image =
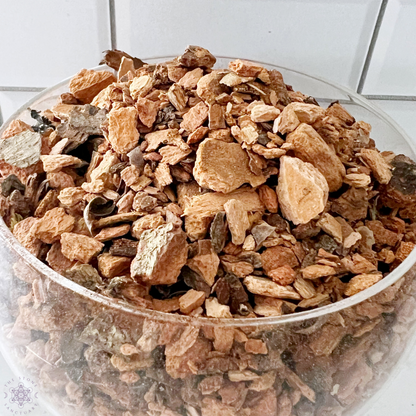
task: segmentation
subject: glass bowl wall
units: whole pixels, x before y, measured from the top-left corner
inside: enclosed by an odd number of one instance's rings
[[[416,308],[416,253],[412,252],[407,259],[386,278],[369,289],[343,301],[311,311],[271,318],[220,320],[188,317],[140,309],[106,298],[77,285],[53,271],[25,250],[0,221],[0,304],[1,344],[3,352],[16,370],[36,380],[46,401],[53,406],[56,415],[121,416],[176,416],[238,416],[343,416],[353,414],[379,389],[392,373],[411,338]],[[286,83],[315,98],[323,107],[337,99],[358,120],[369,122],[373,126],[372,137],[380,150],[392,150],[416,159],[415,146],[397,125],[375,106],[353,92],[320,79],[287,69],[266,64],[266,68],[275,68],[282,72]],[[15,113],[0,131],[0,135],[12,119],[19,118],[30,123],[28,107],[40,110],[53,106],[60,94],[68,90],[68,79],[40,94]],[[268,349],[260,354],[246,352],[245,343],[257,343],[249,340],[262,340]],[[226,67],[231,58],[219,58],[216,67]],[[170,58],[150,58],[146,62],[161,62]]]

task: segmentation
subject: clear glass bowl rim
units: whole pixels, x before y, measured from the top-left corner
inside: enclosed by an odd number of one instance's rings
[[[0,238],[13,251],[38,272],[64,288],[72,291],[76,294],[110,308],[139,317],[160,322],[192,325],[197,326],[247,327],[256,326],[279,326],[313,319],[338,312],[358,304],[376,295],[395,283],[416,263],[416,247],[410,254],[393,272],[373,286],[349,298],[316,309],[273,317],[249,318],[214,318],[185,316],[134,307],[124,302],[119,302],[94,292],[69,280],[49,267],[24,248],[17,240],[0,217]],[[399,133],[416,155],[416,145],[398,124],[382,110],[359,94],[350,89],[333,82],[317,76],[312,76],[296,70],[269,63],[253,60],[253,61],[273,69],[282,70],[303,76],[326,84],[349,96],[351,100],[377,115]],[[0,129],[0,136],[10,123],[42,96],[53,93],[56,88],[66,85],[72,77],[68,78],[42,91],[14,112],[4,123]],[[153,63],[173,60],[175,56],[145,57],[143,60]],[[100,65],[92,69],[99,70],[113,70],[105,65]],[[238,58],[223,56],[216,56],[221,59],[233,60]]]

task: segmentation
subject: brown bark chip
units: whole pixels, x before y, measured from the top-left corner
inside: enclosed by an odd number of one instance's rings
[[[391,167],[385,160],[381,154],[375,149],[361,149],[360,154],[364,161],[368,164],[371,169],[373,174],[377,180],[382,184],[388,184],[392,178]]]
[[[46,243],[51,244],[56,241],[59,241],[61,235],[67,232],[71,232],[74,227],[75,223],[75,218],[70,215],[66,215],[64,208],[53,208],[47,212],[43,217],[36,222],[31,231],[38,238],[42,241]]]
[[[131,275],[139,280],[153,284],[171,284],[176,282],[182,268],[186,263],[188,251],[188,245],[186,241],[186,234],[180,229],[173,229],[172,223],[160,226],[154,230],[145,231],[141,236],[136,256],[131,265]]]
[[[345,168],[336,154],[312,127],[307,124],[302,123],[296,130],[288,135],[287,139],[287,143],[291,143],[294,147],[295,156],[306,162],[311,163],[314,167],[320,171],[327,181],[330,192],[337,191],[342,185],[345,174]]]
[[[324,210],[328,197],[328,185],[324,177],[314,166],[299,159],[286,156],[282,156],[281,161],[277,191],[278,198],[284,217],[296,224],[305,224]]]
[[[232,238],[232,242],[237,245],[243,244],[246,236],[246,232],[250,225],[247,212],[242,202],[234,199],[232,199],[224,204],[224,208],[226,213],[228,225],[231,233]]]
[[[299,294],[290,286],[282,286],[268,279],[255,276],[247,276],[243,281],[248,291],[254,294],[276,298],[285,299],[289,299],[300,300],[301,298]]]
[[[253,186],[257,186],[265,182],[266,178],[262,175],[254,175],[249,168],[249,160],[246,153],[238,143],[226,143],[222,141],[213,139],[205,139],[198,148],[194,171],[195,178],[200,186],[211,189],[217,192],[228,193],[238,188],[245,183],[249,183]]]
[[[61,236],[61,249],[64,256],[71,260],[76,260],[82,263],[89,263],[93,257],[97,256],[105,245],[93,238],[73,233],[63,233]]]
[[[79,100],[84,103],[90,103],[97,94],[112,83],[117,81],[112,73],[107,71],[99,71],[83,69],[71,79],[69,86],[71,93]]]
[[[138,114],[137,109],[130,107],[125,107],[127,108],[114,109],[108,114],[109,126],[108,125],[109,132],[108,139],[116,153],[126,154],[135,148],[139,140],[139,134],[136,127]]]
[[[131,258],[127,257],[114,256],[108,253],[104,253],[98,257],[98,269],[100,273],[103,277],[110,278],[128,273],[129,268],[132,260]]]
[[[349,282],[345,291],[345,296],[352,296],[370,287],[381,280],[383,276],[381,273],[376,273],[374,274],[361,274],[354,277]]]
[[[185,294],[179,298],[180,311],[185,314],[188,314],[197,308],[204,304],[206,296],[205,292],[198,291],[191,289]]]
[[[299,262],[293,251],[289,248],[282,246],[277,246],[266,249],[261,255],[262,262],[263,268],[266,274],[274,270],[284,266],[288,266],[292,268],[299,266]]]
[[[193,107],[185,113],[183,117],[183,121],[181,122],[180,127],[191,133],[193,132],[205,122],[208,118],[209,109],[207,105],[202,102],[200,102]]]

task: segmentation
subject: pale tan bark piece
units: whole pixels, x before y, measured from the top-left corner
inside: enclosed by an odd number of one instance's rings
[[[277,193],[282,212],[285,218],[291,221],[296,225],[306,223],[323,211],[328,199],[328,185],[324,177],[314,166],[299,159],[286,156],[280,158],[280,170],[278,180]]]
[[[146,134],[145,138],[148,144],[146,151],[150,152],[155,150],[162,144],[174,145],[185,151],[189,150],[189,146],[184,142],[180,134],[178,129],[168,129],[162,130]]]
[[[63,168],[71,166],[78,167],[82,165],[82,160],[76,157],[69,155],[43,155],[39,158],[41,158],[43,164],[43,168],[45,172],[49,173],[50,172],[57,172]]]
[[[342,228],[341,224],[331,215],[328,213],[324,213],[320,219],[317,223],[318,226],[322,228],[322,230],[334,238],[338,243],[342,243],[343,239],[343,235]]]
[[[71,232],[74,227],[75,223],[75,218],[70,215],[66,214],[64,208],[54,208],[46,212],[46,213],[43,217],[38,220],[31,231],[38,238],[42,241],[48,244],[51,244],[59,240],[61,235],[66,232]]]
[[[159,152],[162,157],[163,157],[162,162],[163,162],[169,165],[175,165],[183,160],[191,153],[191,149],[184,150],[176,146],[169,145],[162,148],[161,148]]]
[[[218,302],[217,298],[210,298],[212,297],[205,299],[205,306],[206,314],[208,317],[219,318],[232,318],[232,315],[230,311],[230,307],[227,305],[223,305]]]
[[[247,60],[239,59],[234,60],[236,61],[231,61],[228,66],[230,70],[236,73],[241,76],[246,77],[257,77],[264,69],[261,65]]]
[[[121,224],[123,225],[115,226],[116,227],[103,228],[94,238],[101,242],[104,242],[109,241],[122,236],[126,234],[130,231],[130,225],[128,224]]]
[[[199,291],[193,290],[195,289],[190,289],[189,291],[179,298],[180,311],[185,314],[188,314],[197,308],[201,306],[204,302],[206,297],[205,292]]]
[[[362,274],[355,276],[349,281],[346,289],[344,293],[346,297],[347,296],[352,296],[372,286],[381,280],[383,276],[380,272],[375,274]]]
[[[299,126],[300,122],[293,108],[288,105],[283,109],[281,114],[275,119],[273,127],[273,132],[276,133],[278,132],[282,134],[287,134],[293,131]]]
[[[132,259],[128,257],[114,256],[108,253],[104,253],[98,257],[98,269],[100,273],[103,277],[110,278],[126,274],[128,272]]]
[[[371,169],[373,174],[377,181],[383,184],[388,184],[392,176],[391,169],[390,165],[386,162],[382,155],[375,149],[361,149],[360,154],[359,154],[368,165]]]
[[[140,239],[137,254],[131,265],[131,276],[152,285],[163,284],[172,284],[176,282],[182,268],[187,261],[188,247],[186,240],[187,236],[181,229],[173,229],[172,223],[160,226],[154,230],[149,230],[142,233]]]
[[[69,90],[76,98],[85,104],[90,103],[99,92],[117,80],[115,77],[110,71],[98,71],[86,69],[83,69],[75,75],[71,80],[69,84]]]
[[[33,131],[32,127],[26,123],[19,119],[15,119],[17,120],[12,120],[6,129],[2,134],[1,139],[3,140],[11,137],[21,133],[28,130]]]
[[[266,345],[262,340],[258,339],[250,339],[245,342],[245,348],[246,352],[253,354],[260,354],[264,355],[268,353],[268,349]]]
[[[89,263],[92,259],[94,257],[98,255],[104,246],[105,245],[98,241],[93,238],[78,234],[72,233],[63,233],[61,236],[61,249],[64,256],[71,260],[76,260],[82,263]]]
[[[264,122],[272,121],[276,119],[279,115],[281,111],[272,105],[260,104],[255,106],[251,109],[251,113],[250,116],[252,121],[257,123]]]
[[[137,146],[139,139],[139,133],[137,130],[137,121],[138,113],[136,109],[132,107],[124,107],[126,108],[113,109],[108,115],[109,126],[108,127],[109,130],[108,139],[111,144],[113,149],[118,153],[125,154],[132,150]]]
[[[208,114],[209,110],[207,105],[201,101],[186,112],[183,116],[183,120],[180,125],[180,127],[191,133],[195,131],[199,127],[208,119]]]
[[[26,248],[29,252],[35,256],[38,256],[42,245],[42,243],[31,231],[35,224],[39,220],[33,217],[29,217],[24,219],[16,224],[13,229],[13,234],[22,246]]]
[[[224,92],[226,92],[226,87],[220,83],[220,82],[224,75],[224,70],[213,70],[212,72],[204,76],[198,80],[197,87],[197,95],[208,104],[212,104],[216,102],[216,98]]]
[[[321,137],[314,128],[302,122],[296,130],[288,135],[286,141],[292,144],[295,156],[306,162],[310,163],[322,173],[328,183],[329,192],[337,191],[342,185],[345,174],[345,167],[335,153]]]
[[[135,77],[129,87],[131,96],[134,100],[136,100],[140,97],[144,97],[150,92],[153,87],[153,83],[152,78],[148,75],[144,75],[139,77]]]
[[[212,247],[211,240],[198,240],[198,254],[191,259],[187,263],[188,267],[200,274],[209,286],[213,286],[218,271],[218,267],[220,262],[219,258],[217,254]]]
[[[246,236],[246,232],[250,225],[250,222],[248,217],[248,213],[245,209],[244,204],[240,201],[233,199],[231,199],[224,204],[224,209],[226,213],[228,225],[231,233],[232,239],[233,244],[239,245],[243,244]]]
[[[158,103],[143,97],[139,97],[136,102],[136,108],[138,112],[138,116],[141,122],[146,126],[151,128],[156,119],[159,109],[159,105]]]
[[[192,199],[188,200],[187,206],[184,207],[185,221],[186,230],[191,240],[204,238],[211,221],[217,212],[224,211],[224,204],[231,199],[235,199],[241,201],[244,205],[246,212],[263,212],[264,208],[257,193],[253,190],[249,189],[240,189],[227,194],[217,193],[207,193],[202,195],[196,194]]]
[[[336,273],[335,269],[334,268],[330,266],[320,265],[311,265],[301,270],[303,278],[306,279],[311,280],[327,276],[335,275]]]
[[[254,175],[249,167],[249,159],[246,153],[238,143],[227,143],[219,140],[211,139],[205,139],[200,145],[197,152],[197,156],[194,169],[194,177],[200,186],[211,189],[218,192],[228,193],[238,188],[245,183],[249,183],[254,187],[264,183],[267,179],[262,175]]]
[[[186,89],[193,89],[197,87],[197,85],[198,81],[202,78],[203,74],[203,70],[200,68],[195,68],[195,69],[186,73],[178,82],[178,84]]]
[[[167,96],[170,102],[177,110],[182,111],[186,108],[186,106],[188,99],[184,91],[184,88],[177,84],[173,84],[169,89],[167,93]]]
[[[325,117],[325,109],[319,106],[312,104],[297,102],[293,102],[287,105],[288,108],[294,111],[300,123],[313,124],[319,119]]]
[[[120,65],[118,71],[118,80],[119,80],[130,71],[134,74],[135,73],[135,69],[133,60],[124,56],[123,56],[121,60]]]
[[[249,292],[259,295],[272,297],[274,298],[287,299],[300,300],[301,298],[299,294],[290,286],[282,286],[276,283],[269,279],[264,278],[255,276],[247,276],[243,282]]]

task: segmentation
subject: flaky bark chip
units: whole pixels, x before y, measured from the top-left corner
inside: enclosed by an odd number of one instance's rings
[[[186,234],[180,229],[174,229],[172,224],[162,225],[155,229],[146,231],[141,235],[136,257],[133,261],[131,267],[131,276],[144,282],[148,282],[153,285],[164,284],[172,284],[176,282],[182,268],[186,263],[188,251],[188,245],[186,241]]]
[[[115,76],[111,72],[107,71],[99,71],[83,69],[71,79],[69,86],[70,91],[77,99],[84,103],[90,103],[97,94],[112,83],[116,81]]]
[[[109,126],[109,132],[108,139],[114,150],[118,153],[125,154],[134,149],[138,143],[139,139],[139,134],[136,127],[137,125],[137,121],[138,113],[136,109],[132,107],[125,107],[127,108],[114,109],[108,114]]]
[[[249,183],[254,187],[260,185],[267,180],[263,175],[257,175],[253,174],[249,167],[249,159],[246,153],[238,143],[228,143],[214,139],[206,139],[199,145],[194,171],[194,175],[196,180],[200,186],[206,188],[219,192],[228,193],[238,188],[245,183]]]
[[[325,178],[314,166],[309,163],[304,162],[297,158],[293,158],[288,156],[282,156],[278,180],[277,193],[283,216],[295,224],[305,224],[323,211],[327,202],[329,190]]]

